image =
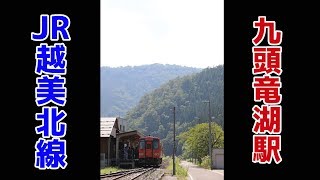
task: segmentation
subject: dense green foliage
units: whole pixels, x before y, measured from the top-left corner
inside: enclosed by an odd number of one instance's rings
[[[186,131],[197,124],[208,122],[209,117],[208,112],[208,103],[202,102],[210,99],[211,105],[211,116],[215,117],[212,121],[223,127],[224,117],[224,69],[222,65],[212,68],[207,68],[198,73],[176,78],[163,85],[159,88],[143,96],[137,105],[127,113],[128,124],[131,129],[137,129],[146,135],[151,135],[160,137],[164,146],[164,153],[168,155],[172,154],[173,144],[173,113],[172,108],[176,106],[176,135]],[[182,144],[177,140],[177,155],[182,154]],[[195,117],[201,118],[197,120]]]
[[[209,136],[209,127],[208,123],[202,123],[193,127],[187,131],[179,134],[178,139],[180,140],[179,143],[182,144],[183,152],[182,156],[186,159],[191,158],[196,158],[200,164],[204,163],[203,165],[207,164],[205,163],[207,162],[202,162],[209,153],[209,142],[208,144]],[[224,133],[221,127],[215,123],[211,123],[212,141],[212,148],[223,148],[224,146]]]
[[[182,76],[202,71],[200,69],[194,68],[175,65],[152,64],[152,65],[117,67],[119,68],[101,67],[101,116],[124,116],[127,111],[137,103],[144,94],[151,91],[170,80],[179,76]]]

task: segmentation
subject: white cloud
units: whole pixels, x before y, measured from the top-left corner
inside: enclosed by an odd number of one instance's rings
[[[223,64],[223,0],[179,0],[138,1],[128,0],[125,1],[113,0],[108,1],[102,0],[101,5],[101,53],[101,66],[119,66],[149,64],[153,63],[174,64],[197,67],[204,67]],[[124,2],[131,2],[127,4]]]

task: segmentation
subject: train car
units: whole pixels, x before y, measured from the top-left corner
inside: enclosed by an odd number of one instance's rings
[[[162,158],[163,152],[162,145],[160,141],[160,138],[151,136],[147,136],[139,139],[139,156],[138,154],[139,161],[139,165],[144,166],[160,166],[160,165],[162,162]]]

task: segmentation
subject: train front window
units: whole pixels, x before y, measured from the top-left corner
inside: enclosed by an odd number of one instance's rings
[[[146,148],[145,147],[145,141],[143,140],[141,140],[139,144],[139,148],[142,149]]]
[[[157,140],[153,140],[153,149],[158,149],[159,145],[159,141]]]
[[[151,149],[151,144],[147,144],[146,147],[146,149]]]

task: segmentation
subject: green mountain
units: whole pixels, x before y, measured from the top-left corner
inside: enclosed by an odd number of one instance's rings
[[[182,76],[202,71],[201,69],[174,65],[150,64],[152,65],[133,66],[119,67],[115,68],[107,67],[101,67],[101,116],[124,116],[128,110],[137,104],[137,103],[144,94],[150,92],[155,89],[159,87],[164,83],[170,80],[179,76]]]
[[[151,135],[160,137],[164,146],[164,153],[167,155],[172,154],[173,140],[173,113],[172,109],[175,105],[176,113],[175,112],[176,123],[176,135],[186,131],[197,124],[207,122],[209,118],[208,112],[208,103],[202,102],[210,99],[211,116],[216,117],[212,120],[222,127],[223,127],[224,117],[224,68],[222,65],[216,67],[203,69],[201,72],[191,75],[176,78],[164,84],[150,93],[144,95],[136,106],[127,113],[126,118],[128,121],[129,128],[138,130],[147,135]],[[177,155],[181,154],[181,146],[177,143]]]

